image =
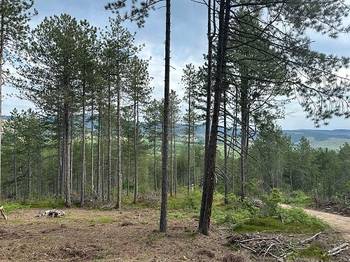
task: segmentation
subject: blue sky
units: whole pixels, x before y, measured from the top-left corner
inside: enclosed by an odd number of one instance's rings
[[[206,12],[205,7],[197,4],[189,0],[174,0],[172,8],[172,37],[171,88],[175,89],[181,97],[183,93],[180,81],[183,67],[189,63],[200,65],[203,60],[203,55],[206,51],[207,46],[206,39]],[[141,54],[145,58],[151,58],[150,67],[150,73],[153,78],[154,94],[157,98],[162,97],[163,80],[164,28],[164,7],[152,12],[143,29],[139,29],[134,25],[127,25],[132,32],[137,31],[136,42],[140,44],[146,44]],[[41,21],[45,16],[57,15],[63,13],[67,13],[79,19],[86,19],[92,24],[98,27],[103,27],[107,24],[108,18],[112,14],[104,9],[104,7],[108,0],[36,0],[35,8],[39,11],[39,15],[34,18],[31,23],[33,27]],[[350,56],[350,36],[343,36],[335,40],[331,40],[325,37],[314,34],[312,34],[313,45],[315,49],[326,53],[330,53],[339,55]],[[305,115],[298,104],[295,103],[286,107],[286,119],[279,121],[279,124],[285,129],[314,128],[313,122],[305,118]],[[8,114],[15,107],[19,109],[25,109],[33,106],[28,101],[24,101],[16,98],[16,91],[9,87],[5,87],[4,108],[4,114]],[[346,120],[339,118],[331,121],[330,125],[321,128],[326,129],[350,128],[350,120]]]

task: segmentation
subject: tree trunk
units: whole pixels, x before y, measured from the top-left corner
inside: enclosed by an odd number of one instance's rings
[[[28,190],[27,199],[31,199],[32,197],[32,166],[31,159],[30,155],[26,156],[28,157]]]
[[[242,201],[245,197],[245,184],[247,169],[248,142],[249,136],[249,119],[248,96],[248,83],[247,78],[242,78],[241,95],[241,149],[240,156],[241,154],[240,163],[240,196]]]
[[[173,158],[174,156],[173,163],[173,178],[174,194],[176,198],[177,190],[177,162],[176,145],[176,128],[175,121],[173,121]]]
[[[162,151],[162,188],[161,201],[160,224],[160,232],[166,232],[167,228],[167,209],[168,187],[168,141],[169,109],[169,105],[170,81],[170,55],[171,17],[171,0],[166,0],[166,27],[165,50],[165,68],[164,103],[163,126]]]
[[[85,141],[86,135],[85,123],[86,99],[85,91],[86,87],[85,88],[85,83],[83,83],[83,98],[82,96],[83,101],[83,105],[82,122],[82,159],[81,182],[80,180],[81,183],[80,206],[83,207],[85,202],[85,196],[86,176],[86,145]]]
[[[98,132],[97,159],[97,197],[100,202],[102,199],[102,159],[101,155],[102,143],[102,113],[101,104],[99,105],[98,120]]]
[[[64,129],[63,138],[64,143],[63,148],[63,173],[65,181],[65,203],[66,207],[71,207],[71,197],[70,176],[70,156],[71,138],[71,134],[70,129],[71,131],[70,118],[70,111],[69,107],[65,101],[64,108],[63,125]]]
[[[130,136],[130,133],[128,132],[127,144],[128,150],[128,171],[126,179],[127,189],[127,196],[129,196],[130,183],[131,171],[131,151],[130,138],[131,140]]]
[[[69,184],[71,192],[73,192],[73,181],[74,175],[73,177],[74,159],[74,144],[73,139],[74,141],[73,130],[73,125],[74,127],[73,119],[73,115],[71,116],[70,125],[70,136],[72,143],[71,141],[70,152],[70,169],[69,173],[70,177],[69,182],[71,184]],[[78,181],[79,177],[77,175],[76,189],[77,187],[76,192],[80,191],[78,190],[79,186]]]
[[[157,182],[158,182],[157,176],[156,163],[156,144],[157,140],[156,139],[157,127],[155,126],[153,141],[153,171],[154,187],[154,191],[157,192],[158,188]]]
[[[2,90],[4,83],[3,67],[2,67],[4,62],[5,32],[5,28],[4,14],[1,14],[1,18],[0,23],[1,23],[0,32],[0,201],[2,198],[2,135],[3,131],[2,120]],[[4,0],[1,1],[1,6],[5,5],[4,4]]]
[[[112,153],[112,146],[111,148],[112,139],[111,114],[111,95],[112,97],[111,91],[111,87],[109,82],[108,91],[108,132],[107,137],[108,135],[107,148],[108,151],[107,160],[107,201],[110,202],[111,200],[111,193],[112,177],[111,173],[112,165],[111,167]]]
[[[209,139],[210,135],[211,119],[211,99],[212,93],[211,95],[212,81],[212,64],[213,48],[213,44],[212,27],[211,29],[212,21],[212,16],[215,24],[215,14],[216,10],[215,5],[215,0],[213,2],[214,5],[212,9],[212,0],[208,0],[208,10],[207,17],[208,23],[207,27],[208,49],[208,58],[207,64],[208,62],[207,74],[206,97],[206,118],[205,141],[204,164],[204,173],[202,181],[203,185],[203,192],[207,191],[206,185],[207,187],[206,177],[205,173],[207,169],[208,151]],[[201,203],[200,217],[204,216],[203,215],[205,203],[205,199],[203,196]],[[199,223],[199,228],[203,227],[201,226],[201,219]],[[213,16],[212,14],[213,11]]]
[[[205,179],[206,186],[203,186],[204,189],[202,195],[202,205],[203,211],[201,214],[199,225],[199,229],[201,233],[207,235],[209,230],[211,213],[215,183],[215,167],[217,142],[217,138],[219,119],[221,100],[223,91],[223,81],[225,74],[225,62],[229,21],[230,15],[230,0],[220,0],[219,28],[218,45],[217,55],[218,59],[215,80],[215,85],[214,90],[215,90],[213,114],[208,148],[207,163],[205,173],[206,178]]]
[[[138,195],[138,165],[137,167],[138,161],[138,154],[137,150],[138,150],[137,146],[138,132],[138,103],[136,100],[134,103],[134,139],[133,143],[134,153],[134,192],[133,203],[136,204]]]
[[[14,183],[14,195],[16,201],[18,196],[18,192],[17,175],[17,152],[16,141],[14,142],[13,159],[13,167]],[[15,136],[16,138],[16,134],[15,132]]]
[[[170,101],[170,130],[169,134],[170,140],[170,145],[169,164],[169,170],[170,174],[169,179],[169,191],[171,198],[173,195],[173,123],[173,108],[172,101]]]
[[[228,149],[227,142],[228,144],[227,135],[227,107],[226,109],[227,101],[226,91],[224,91],[224,113],[223,111],[224,119],[224,203],[227,204],[228,204]]]
[[[94,178],[94,100],[92,97],[91,106],[91,150],[90,154],[91,164],[91,193],[94,197],[95,193]]]
[[[120,209],[122,205],[122,155],[121,132],[121,90],[120,86],[118,86],[117,95],[117,179],[118,191],[117,204],[116,208]]]
[[[57,123],[58,123],[57,133],[58,141],[58,164],[59,164],[57,180],[57,196],[62,197],[63,199],[64,195],[64,162],[63,164],[64,158],[63,154],[64,146],[64,137],[63,139],[64,132],[63,115],[61,109],[58,109]]]
[[[188,92],[188,130],[187,149],[187,169],[188,167],[187,174],[187,188],[188,194],[190,193],[191,183],[191,93],[190,89],[192,88],[190,85],[190,88]]]

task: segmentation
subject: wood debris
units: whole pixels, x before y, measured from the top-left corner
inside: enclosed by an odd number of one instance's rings
[[[6,220],[8,219],[5,213],[3,206],[0,206],[0,212],[3,218]]]
[[[328,251],[328,254],[329,256],[333,256],[337,255],[342,252],[349,249],[350,247],[349,243],[344,243]]]
[[[54,218],[61,217],[65,215],[65,212],[61,210],[51,209],[53,210],[47,210],[40,213],[35,217],[49,217]]]
[[[265,236],[260,234],[246,234],[236,235],[229,237],[229,244],[231,244],[249,251],[255,256],[263,258],[267,257],[271,257],[275,259],[280,262],[283,262],[287,260],[288,256],[292,255],[295,251],[303,249],[307,247],[314,241],[318,239],[322,232],[320,232],[312,236],[303,240],[298,241],[294,240],[295,241],[289,240],[282,235]],[[347,243],[330,250],[328,253],[331,256],[337,255],[341,252],[350,248],[349,244]]]

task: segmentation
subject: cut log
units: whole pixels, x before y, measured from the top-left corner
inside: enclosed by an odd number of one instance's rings
[[[4,210],[3,206],[0,207],[0,212],[2,216],[6,221],[7,219],[7,217]]]

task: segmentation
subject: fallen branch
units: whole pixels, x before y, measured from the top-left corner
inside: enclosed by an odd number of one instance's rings
[[[309,238],[306,239],[299,242],[299,243],[303,245],[306,244],[307,244],[318,238],[322,233],[323,232],[318,232],[318,233]]]
[[[4,211],[4,209],[2,205],[0,208],[0,212],[3,218],[6,220],[8,219]]]
[[[349,243],[343,243],[343,244],[328,251],[328,255],[330,256],[334,256],[344,251],[349,249],[350,245],[349,247]]]

